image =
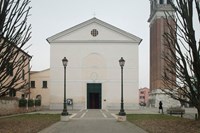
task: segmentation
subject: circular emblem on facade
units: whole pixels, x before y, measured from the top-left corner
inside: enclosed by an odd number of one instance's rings
[[[91,31],[91,35],[94,37],[96,37],[98,34],[98,30],[96,29],[94,29]]]

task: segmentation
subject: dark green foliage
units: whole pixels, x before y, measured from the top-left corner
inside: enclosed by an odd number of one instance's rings
[[[19,102],[19,107],[26,107],[26,103],[27,103],[26,99],[20,99]]]
[[[41,106],[41,100],[35,100],[35,106]]]
[[[29,99],[28,102],[28,107],[33,107],[35,103],[35,106],[41,106],[41,100],[37,100]],[[19,102],[19,107],[26,107],[27,105],[27,100],[25,99],[20,99]]]
[[[29,107],[33,107],[34,105],[33,100],[31,99],[29,100],[28,101],[28,105]]]

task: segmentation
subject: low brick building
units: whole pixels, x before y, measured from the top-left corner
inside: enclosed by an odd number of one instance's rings
[[[149,90],[150,92],[149,88],[145,87],[144,88],[140,88],[139,91],[139,104],[142,106],[146,106],[148,104],[149,96]]]

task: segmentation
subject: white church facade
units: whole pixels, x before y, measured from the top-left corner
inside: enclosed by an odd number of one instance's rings
[[[121,100],[121,68],[119,64],[119,60],[122,56],[125,61],[123,72],[123,79],[124,109],[134,109],[138,108],[138,92],[139,74],[138,51],[139,45],[142,40],[138,37],[111,25],[96,18],[91,19],[86,21],[73,27],[63,31],[48,38],[47,39],[50,45],[50,64],[48,85],[49,93],[48,102],[50,109],[63,109],[64,89],[64,68],[61,60],[66,57],[68,61],[68,64],[66,68],[66,95],[67,99],[73,99],[73,109],[119,109]]]

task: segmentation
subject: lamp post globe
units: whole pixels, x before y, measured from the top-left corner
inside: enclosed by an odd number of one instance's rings
[[[125,61],[122,56],[119,61],[119,64],[122,68],[125,64]]]
[[[66,67],[68,63],[68,61],[65,56],[62,60],[63,66]]]
[[[66,68],[68,61],[65,56],[62,60],[62,61],[64,68],[64,98],[63,107],[63,111],[61,115],[63,116],[67,116],[68,114],[67,110],[67,106],[66,103],[67,105],[66,100]]]
[[[126,114],[124,110],[124,105],[123,92],[123,68],[125,64],[125,61],[122,56],[120,60],[119,59],[119,64],[121,67],[121,106],[119,114],[119,116],[125,116]]]

